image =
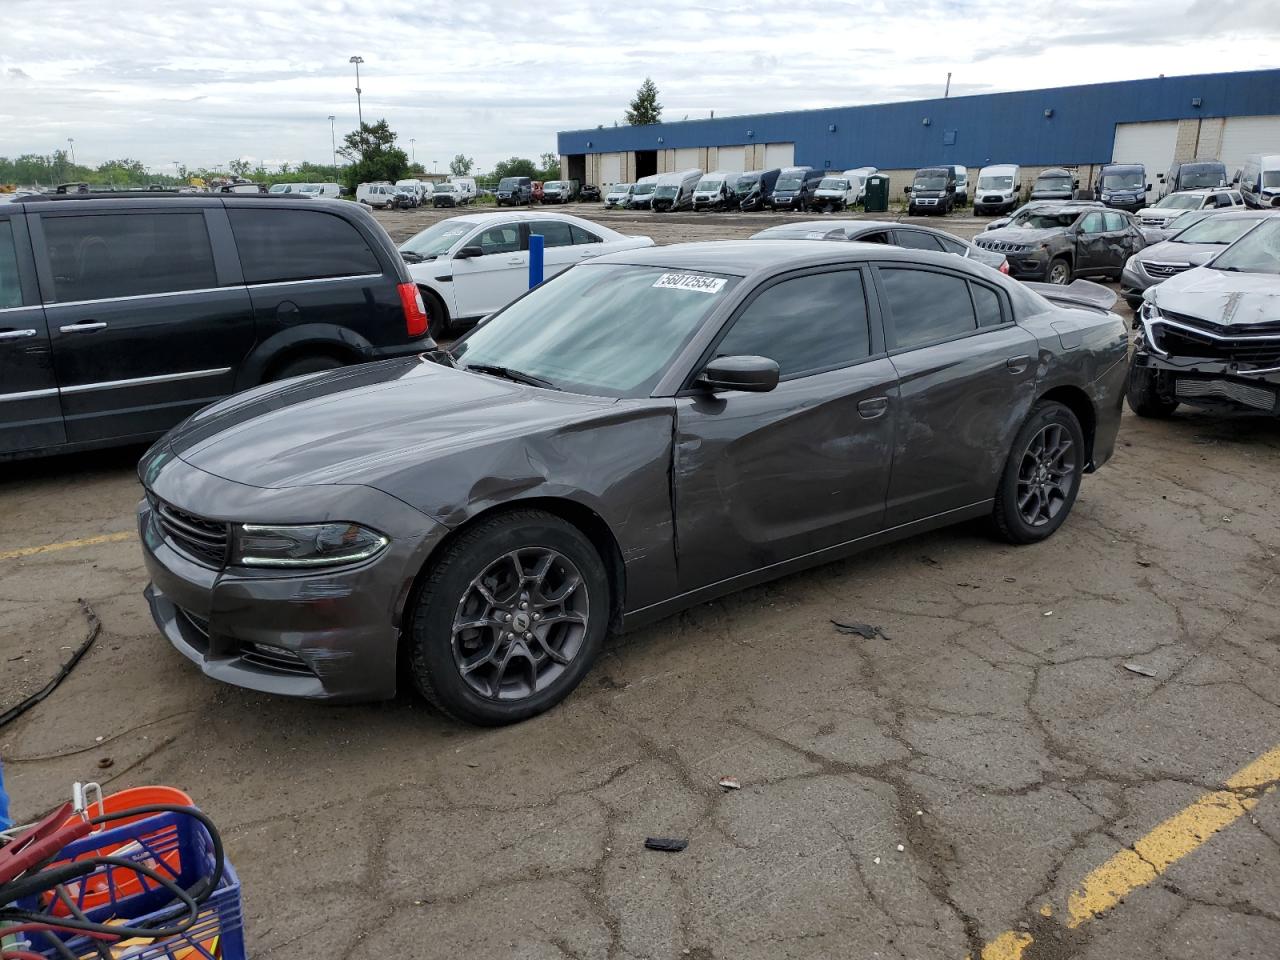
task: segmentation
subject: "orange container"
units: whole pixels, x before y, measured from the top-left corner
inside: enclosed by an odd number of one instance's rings
[[[68,885],[73,900],[83,910],[87,911],[155,887],[154,881],[147,880],[145,888],[142,876],[137,872],[121,867],[93,874],[83,881]],[[95,803],[86,811],[91,818],[138,807],[158,804],[193,806],[192,798],[180,789],[164,786],[145,786],[125,790],[104,797],[101,812]],[[139,858],[138,853],[145,848],[137,840],[121,847],[103,847],[85,855],[131,857],[160,874],[172,878],[178,874],[180,866],[180,852],[176,845],[166,842],[163,828],[158,828],[156,834],[142,834],[139,839],[143,844],[152,841],[164,852]],[[111,829],[146,819],[151,814],[140,814],[96,826],[95,832]],[[66,916],[70,913],[60,899],[51,904],[55,916]],[[85,839],[90,841],[94,834],[90,833]],[[68,824],[77,818],[68,818]]]

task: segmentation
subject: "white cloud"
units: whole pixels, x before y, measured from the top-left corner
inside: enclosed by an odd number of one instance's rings
[[[1221,5],[1205,0],[1179,4],[1140,0],[1121,5],[1101,0],[1034,9],[991,0],[844,3],[833,0],[757,8],[661,0],[641,7],[599,2],[542,10],[522,3],[480,2],[459,6],[434,0],[386,0],[375,7],[352,0],[323,0],[301,9],[294,0],[262,0],[238,9],[174,0],[159,9],[140,0],[115,0],[108,17],[86,0],[4,0],[4,43],[0,45],[0,155],[51,151],[73,135],[82,162],[130,156],[164,169],[176,158],[191,167],[216,165],[240,156],[322,161],[332,156],[328,115],[335,114],[338,138],[357,124],[352,54],[360,54],[365,119],[385,118],[428,167],[463,151],[488,169],[499,158],[553,151],[556,131],[613,124],[646,74],[655,79],[669,119],[935,97],[952,70],[952,94],[1273,66],[1280,26],[1268,13],[1270,0],[1240,0],[1258,15],[1223,17]],[[48,23],[81,24],[71,32],[49,31]]]

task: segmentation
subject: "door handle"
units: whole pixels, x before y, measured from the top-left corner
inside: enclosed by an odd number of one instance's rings
[[[33,329],[23,329],[19,330],[9,330],[0,332],[0,341],[13,340],[37,336],[37,330]]]
[[[1007,359],[1006,365],[1010,372],[1015,374],[1024,372],[1029,364],[1031,358],[1027,356],[1019,356]]]
[[[519,265],[525,262],[523,258],[518,257],[507,260],[508,265]]]
[[[857,405],[860,416],[864,419],[870,420],[878,418],[887,412],[888,402],[888,397],[876,397],[862,400]]]
[[[107,322],[89,321],[85,321],[77,323],[61,326],[59,329],[61,333],[66,334],[93,332],[102,330],[108,327]]]

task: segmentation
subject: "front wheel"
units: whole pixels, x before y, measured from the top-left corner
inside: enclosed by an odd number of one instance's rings
[[[570,693],[587,673],[607,634],[611,605],[608,572],[592,544],[579,530],[555,516],[539,510],[523,509],[496,516],[463,533],[434,565],[406,622],[413,674],[418,689],[428,701],[454,718],[481,725],[502,725],[526,719],[550,708]]]
[[[1047,281],[1052,284],[1061,285],[1066,285],[1070,283],[1071,279],[1071,266],[1065,258],[1059,257],[1051,261],[1047,274]]]
[[[1046,401],[1035,405],[1014,441],[996,493],[992,520],[999,537],[1015,544],[1029,544],[1045,540],[1060,527],[1070,512],[1078,494],[1086,456],[1083,432],[1076,415],[1062,403]]]
[[[1131,359],[1128,373],[1126,387],[1126,402],[1134,413],[1145,418],[1166,419],[1170,417],[1179,405],[1177,400],[1166,396],[1161,390],[1160,374],[1150,368],[1138,365]]]

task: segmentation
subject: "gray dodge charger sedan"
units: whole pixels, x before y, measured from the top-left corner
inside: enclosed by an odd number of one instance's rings
[[[1083,477],[1113,453],[1126,372],[1125,323],[1107,309],[1115,295],[1084,281],[1043,295],[960,257],[869,244],[754,240],[679,245],[614,253],[574,267],[511,303],[445,352],[313,375],[252,390],[201,410],[149,450],[139,467],[146,494],[138,509],[153,615],[169,641],[211,677],[259,690],[337,701],[392,697],[403,666],[428,700],[457,718],[486,725],[518,721],[551,707],[580,683],[610,630],[636,627],[701,601],[894,539],[981,516],[1007,541],[1030,544],[1050,536],[1069,515]]]

